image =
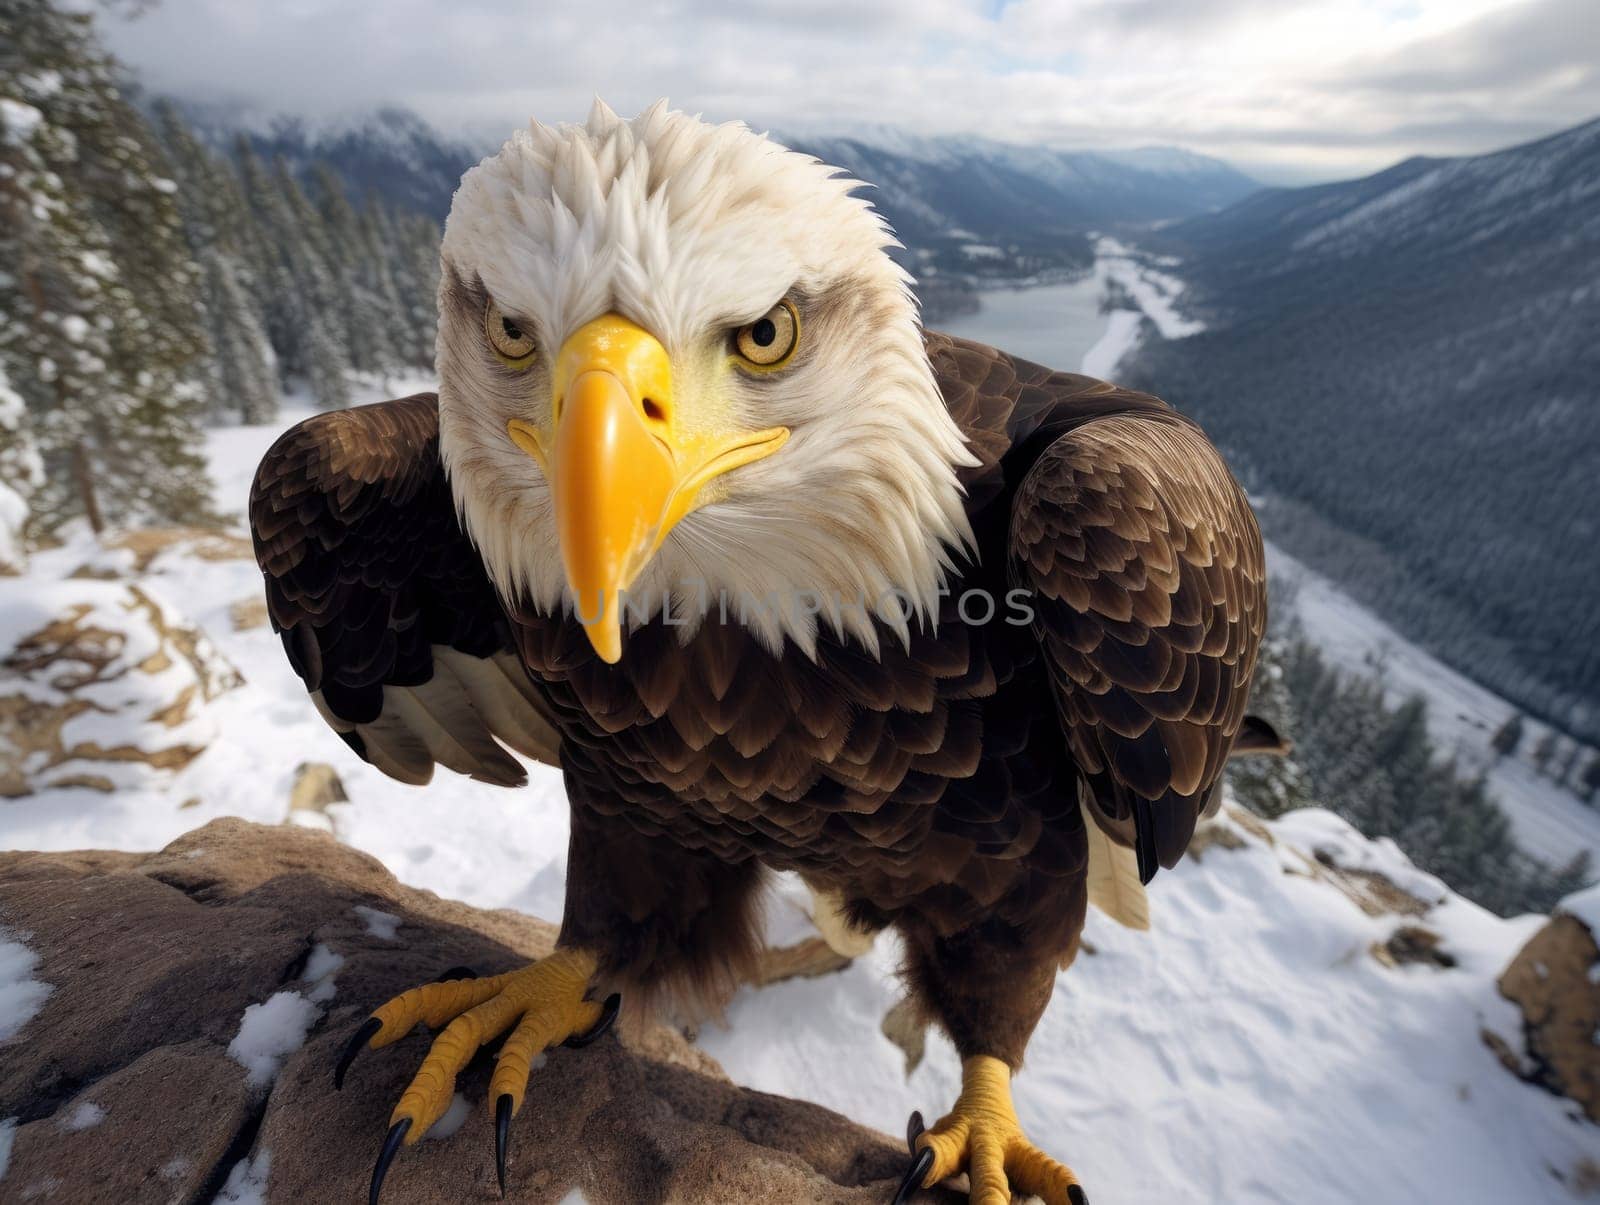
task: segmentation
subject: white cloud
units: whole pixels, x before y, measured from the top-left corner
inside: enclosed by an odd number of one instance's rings
[[[1591,0],[888,0],[744,1],[738,5],[590,0],[578,5],[509,5],[486,0],[402,0],[356,5],[327,0],[164,0],[139,19],[104,18],[111,47],[157,89],[308,115],[355,113],[390,101],[410,107],[446,129],[505,132],[528,117],[579,118],[595,93],[627,112],[665,95],[682,107],[763,126],[814,128],[861,122],[893,124],[924,132],[970,132],[1064,146],[1186,145],[1268,172],[1332,175],[1377,168],[1405,153],[1470,153],[1556,129],[1600,112],[1600,5]]]

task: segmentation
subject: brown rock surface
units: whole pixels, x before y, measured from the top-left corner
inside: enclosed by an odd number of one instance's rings
[[[367,1180],[392,1104],[428,1046],[422,1032],[357,1060],[341,1094],[332,1091],[331,1068],[341,1046],[373,1004],[459,964],[498,973],[550,950],[551,926],[507,911],[481,911],[402,886],[375,860],[314,831],[219,819],[153,854],[0,854],[0,917],[39,959],[31,976],[52,986],[38,1013],[0,1049],[0,1117],[18,1122],[0,1201],[210,1202],[241,1159],[266,1170],[267,1201],[364,1202]],[[671,1030],[657,1026],[623,1042],[609,1036],[583,1051],[555,1050],[536,1071],[522,1112],[513,1123],[508,1200],[556,1203],[577,1187],[590,1202],[886,1202],[906,1161],[902,1145],[820,1107],[738,1088],[709,1057]],[[479,1058],[457,1084],[471,1111],[454,1136],[427,1138],[397,1158],[383,1196],[388,1204],[496,1201],[491,1120],[485,1098],[490,1059]],[[287,1055],[275,1080],[257,1087],[228,1051],[246,1008],[281,992],[298,992],[320,1010],[301,1048]],[[330,962],[320,945],[344,960],[319,986],[305,981],[306,968]],[[395,918],[391,928],[357,907]]]
[[[1526,1050],[1532,1065],[1523,1074],[1581,1105],[1590,1119],[1600,1121],[1600,1006],[1600,952],[1596,937],[1578,918],[1559,912],[1532,937],[1499,978],[1500,991],[1522,1010]]]

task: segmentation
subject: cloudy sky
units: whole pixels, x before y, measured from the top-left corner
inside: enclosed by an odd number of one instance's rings
[[[1073,148],[1174,144],[1221,156],[1267,180],[1288,182],[1360,174],[1414,153],[1469,153],[1511,144],[1600,115],[1600,0],[740,0],[736,3],[466,0],[158,0],[142,17],[104,19],[109,46],[154,89],[320,118],[350,116],[390,102],[410,107],[447,131],[497,136],[527,118],[578,119],[596,93],[625,113],[666,95],[679,107],[766,127],[829,131],[867,123],[930,133],[962,132]]]

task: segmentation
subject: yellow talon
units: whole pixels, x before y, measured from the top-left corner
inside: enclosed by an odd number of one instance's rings
[[[932,1149],[935,1159],[921,1182],[926,1189],[965,1170],[970,1180],[969,1200],[975,1205],[1008,1205],[1013,1187],[1020,1194],[1038,1196],[1050,1205],[1083,1205],[1085,1198],[1077,1176],[1066,1166],[1048,1157],[1026,1138],[1012,1103],[1010,1086],[1011,1070],[1001,1059],[979,1055],[963,1060],[963,1088],[951,1112],[916,1139],[917,1149]]]
[[[563,949],[520,970],[488,978],[445,981],[412,989],[386,1003],[372,1014],[381,1026],[369,1041],[372,1047],[382,1047],[406,1035],[420,1021],[433,1028],[445,1025],[391,1114],[390,1125],[409,1120],[403,1144],[413,1145],[450,1106],[456,1077],[482,1045],[515,1025],[515,1031],[504,1045],[491,1082],[490,1101],[510,1094],[514,1110],[521,1107],[532,1057],[546,1047],[592,1028],[601,1016],[601,1005],[584,997],[598,964],[588,951]]]

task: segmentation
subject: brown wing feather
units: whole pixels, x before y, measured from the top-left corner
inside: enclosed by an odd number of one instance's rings
[[[1093,811],[1113,835],[1134,839],[1143,880],[1182,857],[1199,815],[1210,804],[1227,754],[1239,732],[1266,617],[1264,554],[1258,528],[1243,492],[1203,433],[1173,412],[1139,407],[1128,413],[1105,412],[1073,425],[1041,451],[1018,488],[1011,516],[1010,549],[1020,582],[1034,592],[1035,625],[1048,659],[1059,713],[1069,744],[1087,779]],[[1140,397],[1102,386],[1096,400]]]
[[[513,651],[508,624],[478,555],[459,526],[438,452],[437,402],[432,394],[315,416],[284,433],[263,458],[251,489],[250,514],[257,559],[264,573],[269,614],[291,661],[324,717],[356,752],[396,779],[426,783],[436,763],[485,780],[513,786],[525,780],[523,771],[494,738],[531,757],[553,760],[556,740],[522,664]]]

